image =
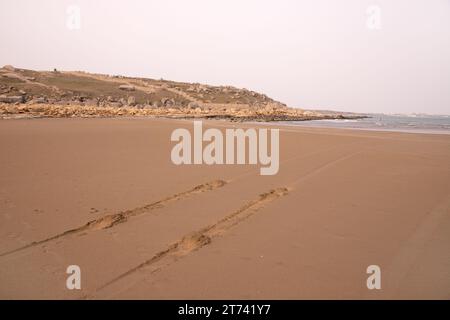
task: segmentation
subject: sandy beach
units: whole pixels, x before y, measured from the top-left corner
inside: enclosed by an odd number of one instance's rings
[[[278,175],[260,176],[258,165],[174,165],[170,159],[172,131],[177,128],[192,128],[192,121],[156,119],[111,118],[107,119],[54,119],[2,120],[0,127],[0,299],[374,299],[450,299],[450,135],[418,134],[234,123],[222,121],[203,121],[204,127],[225,128],[262,126],[280,128],[280,161]],[[81,267],[82,290],[68,290],[66,269],[70,264]],[[366,267],[377,264],[381,268],[382,290],[368,290]]]

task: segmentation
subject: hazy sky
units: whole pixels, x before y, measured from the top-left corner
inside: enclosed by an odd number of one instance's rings
[[[274,98],[296,107],[367,112],[409,113],[414,112],[450,114],[450,0],[271,0],[129,0],[125,1],[103,0],[0,0],[0,64],[11,64],[18,67],[43,70],[56,69],[128,75],[221,85],[232,85],[263,92]],[[77,30],[76,11],[67,10],[70,5],[76,5],[80,10],[80,24]]]

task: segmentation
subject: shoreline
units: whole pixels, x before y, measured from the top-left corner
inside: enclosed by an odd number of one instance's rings
[[[312,126],[304,125],[298,125],[290,123],[285,123],[286,126],[300,127],[307,128],[327,129],[350,130],[362,131],[385,132],[398,133],[421,134],[444,135],[450,135],[450,130],[423,129],[406,129],[398,128],[400,129],[388,128],[379,128],[347,127],[329,126],[323,125],[325,126],[318,126],[310,125]],[[310,120],[313,121],[322,121],[320,120]]]
[[[300,120],[296,120],[287,121],[283,120],[277,121],[278,120],[270,121],[254,121],[250,120],[242,121],[234,121],[227,118],[189,117],[181,117],[159,116],[152,115],[136,116],[100,116],[78,117],[62,117],[40,116],[27,116],[20,117],[0,118],[0,121],[17,120],[28,120],[51,119],[129,119],[151,119],[174,120],[179,120],[192,121],[196,120],[207,121],[221,121],[232,124],[238,123],[243,124],[266,125],[278,125],[282,127],[306,128],[313,129],[325,129],[350,130],[374,132],[408,133],[413,134],[450,135],[450,130],[422,129],[415,129],[373,128],[344,127],[332,126],[319,126],[303,124],[296,124],[291,122]],[[314,119],[310,120],[301,120],[303,122],[307,122],[322,121],[322,119]],[[350,118],[348,119],[341,119],[344,120],[352,120],[357,118]]]

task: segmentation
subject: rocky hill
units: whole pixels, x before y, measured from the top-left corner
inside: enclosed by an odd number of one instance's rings
[[[236,120],[259,120],[263,121],[319,119],[345,117],[338,114],[332,115],[290,108],[284,104],[274,100],[263,94],[230,86],[213,86],[202,84],[119,76],[92,74],[84,72],[50,71],[36,71],[16,68],[8,65],[0,69],[0,116],[4,119],[13,115],[50,117],[119,116],[147,116],[221,118]]]

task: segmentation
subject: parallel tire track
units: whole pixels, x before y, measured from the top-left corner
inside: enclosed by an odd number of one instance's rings
[[[223,180],[215,180],[210,182],[199,185],[191,189],[168,197],[135,209],[126,210],[118,213],[112,214],[90,221],[79,227],[72,229],[42,240],[32,242],[21,247],[0,254],[0,257],[6,256],[26,249],[47,243],[54,240],[81,233],[111,228],[118,224],[126,222],[130,218],[136,216],[145,214],[155,209],[161,208],[168,203],[186,198],[192,195],[209,191],[222,187],[228,183]]]
[[[213,224],[205,227],[197,231],[187,234],[164,250],[159,252],[149,259],[116,277],[95,290],[93,294],[98,292],[124,278],[144,268],[151,268],[149,273],[153,273],[174,262],[178,259],[191,253],[211,243],[214,238],[224,233],[231,228],[245,220],[256,213],[257,211],[268,203],[273,201],[289,193],[289,188],[281,187],[259,195],[258,198],[247,203],[240,208]],[[90,295],[84,298],[90,298]]]

